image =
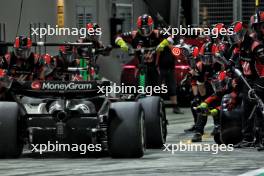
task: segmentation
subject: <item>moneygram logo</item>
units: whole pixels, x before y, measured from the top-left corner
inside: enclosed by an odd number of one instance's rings
[[[93,87],[91,83],[73,83],[75,82],[67,83],[59,83],[45,82],[41,83],[36,81],[31,84],[32,89],[39,90],[66,90],[89,90]]]
[[[40,90],[41,88],[41,82],[37,81],[33,81],[35,82],[32,82],[31,87],[32,89],[36,90]]]

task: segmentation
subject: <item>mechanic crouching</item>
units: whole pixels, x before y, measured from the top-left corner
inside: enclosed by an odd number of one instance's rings
[[[45,78],[44,57],[41,57],[31,52],[32,43],[31,39],[25,36],[18,36],[20,37],[16,37],[12,52],[5,55],[4,57],[0,57],[0,67],[2,76],[8,76],[16,79],[20,81],[32,80],[41,79],[39,80],[44,80]],[[0,97],[1,101],[7,101],[12,100],[12,96],[10,95],[8,91],[6,91],[4,87],[0,85]]]
[[[191,77],[191,81],[192,89],[194,97],[191,103],[191,109],[195,124],[190,128],[183,130],[186,132],[196,132],[196,127],[198,120],[198,116],[197,111],[193,108],[196,107],[202,102],[211,94],[210,87],[208,80],[213,74],[213,60],[212,51],[213,43],[208,39],[202,46],[199,53],[199,59],[200,60],[196,61],[195,65],[190,71]],[[205,126],[207,122],[207,116],[201,116],[203,117],[199,117],[199,122],[200,126]],[[200,131],[199,129],[199,133],[201,133]]]
[[[195,127],[195,133],[192,139],[192,142],[201,142],[202,140],[202,136],[204,132],[204,128],[206,124],[208,114],[209,116],[210,114],[213,118],[214,124],[214,128],[211,134],[213,136],[220,132],[220,107],[222,98],[225,94],[229,94],[236,93],[237,91],[237,85],[236,81],[231,79],[231,73],[228,72],[223,69],[215,74],[212,79],[211,82],[212,88],[213,86],[214,93],[204,100],[199,106],[194,109],[196,109],[198,114],[199,114],[197,120]]]

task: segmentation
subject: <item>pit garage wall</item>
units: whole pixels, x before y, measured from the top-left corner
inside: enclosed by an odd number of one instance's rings
[[[29,35],[29,24],[33,22],[38,23],[46,23],[54,27],[57,23],[57,0],[24,0],[20,28],[18,35]],[[14,41],[16,33],[18,22],[20,10],[20,0],[9,0],[0,6],[0,22],[6,23],[6,41]],[[64,11],[65,17],[64,19],[65,23],[64,27],[76,27],[76,6],[79,4],[84,5],[86,4],[90,6],[91,0],[64,0]],[[103,40],[106,42],[109,37],[108,34],[109,26],[107,21],[109,13],[110,8],[109,7],[108,1],[102,0],[95,0],[95,4],[96,10],[98,14],[96,14],[99,18],[100,22],[102,22],[102,28],[104,29]],[[47,36],[47,41],[50,42],[76,41],[77,36]],[[54,55],[57,53],[57,48],[53,47],[48,48],[48,52]]]
[[[56,1],[31,0],[30,0],[24,0],[23,9],[20,26],[20,29],[18,35],[25,35],[29,36],[29,24],[32,22],[38,22],[42,23],[46,22],[48,24],[55,25],[56,23],[56,8],[57,6]],[[5,23],[6,25],[6,40],[9,41],[14,41],[16,33],[19,18],[20,8],[20,0],[9,0],[3,3],[2,1],[0,8],[0,22]],[[49,38],[50,40],[48,41],[57,41],[56,37],[54,38]]]
[[[95,1],[96,13],[96,17],[98,22],[103,30],[102,41],[106,44],[110,44],[110,19],[112,16],[112,3],[116,2],[119,3],[132,3],[134,7],[133,10],[133,19],[135,25],[138,16],[146,13],[147,9],[143,1],[144,0],[64,0],[64,11],[65,17],[64,21],[65,27],[76,27],[77,20],[76,15],[76,5],[89,5]],[[18,35],[29,35],[29,24],[33,22],[42,23],[46,23],[55,26],[57,22],[57,0],[24,0],[22,15],[21,19],[20,28]],[[18,22],[20,10],[20,0],[9,0],[4,2],[2,2],[0,6],[0,22],[6,23],[6,41],[13,42],[15,38]],[[119,80],[121,70],[121,66],[125,58],[122,52],[120,55],[120,50],[114,50],[109,57],[99,59],[100,71],[103,76],[116,82],[120,81]],[[48,42],[53,42],[76,41],[77,37],[73,36],[68,37],[58,36],[48,36],[47,39]],[[58,47],[47,47],[47,52],[52,55],[56,55],[58,52]]]
[[[103,32],[102,39],[104,43],[110,43],[110,19],[112,16],[111,7],[112,9],[112,2],[125,3],[134,3],[134,25],[137,17],[138,16],[146,11],[146,9],[143,0],[91,0],[64,0],[65,27],[76,27],[76,6],[81,5],[88,5],[95,4],[96,12],[95,17],[96,15],[97,22],[101,25]],[[20,27],[19,34],[28,35],[29,33],[29,25],[31,22],[46,23],[55,26],[57,22],[57,0],[24,0],[21,22]],[[15,36],[18,23],[20,8],[20,0],[9,0],[3,3],[2,1],[0,8],[0,22],[6,23],[7,41],[14,41]],[[75,41],[77,37],[73,36],[68,37],[56,36],[51,36],[46,38],[49,42],[64,41]],[[52,54],[55,50],[51,50]]]

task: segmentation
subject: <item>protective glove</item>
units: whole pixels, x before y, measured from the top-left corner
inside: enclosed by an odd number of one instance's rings
[[[163,51],[165,47],[170,45],[170,42],[166,39],[165,39],[157,46],[156,51],[158,52],[162,52]]]
[[[216,109],[212,109],[211,111],[210,109],[210,113],[213,117],[217,116],[218,112],[218,110]]]
[[[128,47],[125,41],[121,38],[117,40],[116,43],[121,49],[122,51],[127,52],[128,52]]]
[[[204,102],[203,102],[196,108],[203,109],[208,109],[208,104]]]
[[[204,102],[203,102],[195,109],[199,110],[197,111],[203,115],[207,116],[208,114],[208,104]]]

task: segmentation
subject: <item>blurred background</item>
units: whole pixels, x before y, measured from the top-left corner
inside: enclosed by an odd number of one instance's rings
[[[181,25],[191,25],[196,26],[204,24],[213,24],[218,22],[222,22],[228,24],[235,20],[242,20],[246,23],[249,19],[249,16],[253,14],[255,10],[255,0],[44,0],[24,0],[21,9],[21,0],[2,0],[0,8],[0,23],[6,23],[6,41],[13,41],[15,37],[19,20],[20,10],[22,10],[21,17],[20,26],[18,34],[28,35],[30,23],[38,25],[42,25],[47,24],[55,26],[57,24],[61,27],[84,27],[87,22],[98,22],[102,28],[103,32],[102,39],[104,43],[110,43],[116,33],[121,32],[129,31],[135,28],[136,18],[143,13],[148,13],[152,15],[156,22],[157,27],[169,24],[174,27]],[[71,36],[66,38],[61,36],[48,36],[47,41],[53,41],[76,40],[76,36]],[[263,6],[261,2],[259,7]]]
[[[214,24],[220,22],[228,24],[236,20],[241,20],[248,23],[250,15],[255,12],[255,0],[1,0],[0,13],[0,22],[2,26],[0,29],[0,33],[4,34],[3,24],[5,24],[5,36],[0,37],[0,41],[14,42],[16,35],[30,35],[30,27],[44,27],[47,25],[72,28],[73,27],[81,28],[90,22],[97,22],[102,29],[103,33],[101,39],[105,45],[110,44],[114,45],[114,38],[117,33],[130,31],[135,29],[137,17],[144,13],[148,13],[154,18],[156,27],[165,27],[169,25],[173,27],[179,27],[180,24],[184,26],[190,25],[195,26]],[[119,76],[115,76],[120,73],[120,64],[127,62],[128,57],[123,53],[114,50],[111,55],[112,60],[105,59],[101,61],[103,74],[113,80],[119,80]],[[78,36],[46,36],[46,42],[53,42],[76,41]],[[58,48],[54,47],[48,47],[47,52],[55,56],[58,52]],[[39,41],[44,39],[33,38],[33,41]],[[260,1],[260,8],[264,6]],[[19,20],[20,15],[21,19]]]

